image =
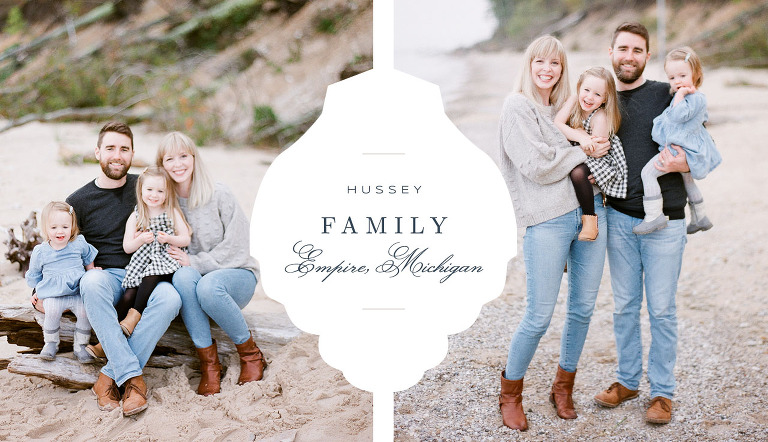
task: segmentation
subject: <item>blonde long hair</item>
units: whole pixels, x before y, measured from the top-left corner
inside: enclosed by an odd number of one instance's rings
[[[569,84],[569,74],[567,66],[567,59],[565,51],[561,42],[556,38],[550,35],[544,35],[533,41],[527,48],[524,55],[524,66],[522,70],[516,90],[533,102],[538,106],[543,106],[540,95],[537,90],[531,74],[531,64],[535,58],[542,57],[546,57],[552,54],[556,55],[560,60],[562,70],[560,78],[553,88],[550,94],[550,103],[555,109],[559,109],[564,104],[568,97],[570,89]]]
[[[592,76],[605,81],[606,85],[606,93],[605,100],[601,107],[604,108],[609,126],[609,132],[611,135],[617,132],[621,123],[621,117],[618,105],[618,99],[613,75],[606,69],[602,67],[592,67],[583,72],[578,79],[576,87],[576,96],[578,96],[581,87],[584,81],[587,77]],[[575,129],[583,128],[583,123],[584,116],[577,97],[569,113],[568,126]]]
[[[190,155],[194,158],[194,164],[191,178],[190,194],[188,200],[188,207],[191,209],[204,205],[212,199],[215,190],[214,183],[209,174],[206,167],[199,154],[198,149],[193,140],[183,133],[177,131],[167,134],[161,141],[157,152],[156,161],[156,166],[163,168],[163,160],[166,155],[184,152]]]
[[[162,167],[150,166],[145,169],[139,176],[136,185],[137,215],[136,226],[138,231],[148,230],[150,222],[149,210],[142,198],[142,189],[144,181],[149,177],[160,177],[164,181],[166,197],[162,207],[173,224],[173,222],[177,213],[181,216],[181,220],[191,233],[191,229],[179,207],[172,181],[169,175]],[[174,232],[177,232],[175,225]]]
[[[73,241],[79,233],[79,229],[75,212],[72,206],[65,202],[61,201],[50,201],[43,209],[40,216],[41,226],[40,232],[42,237],[47,241],[51,239],[48,236],[48,230],[50,225],[49,220],[51,213],[57,211],[67,213],[71,218],[71,235],[68,241],[69,242]]]

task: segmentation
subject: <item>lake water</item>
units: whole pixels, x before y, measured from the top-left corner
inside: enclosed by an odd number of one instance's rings
[[[468,47],[490,38],[497,27],[497,21],[491,12],[489,0],[395,0],[394,7],[395,18],[394,64],[396,69],[439,85],[445,103],[455,98],[458,91],[467,77],[466,68],[461,62],[450,55],[451,51],[459,48]]]

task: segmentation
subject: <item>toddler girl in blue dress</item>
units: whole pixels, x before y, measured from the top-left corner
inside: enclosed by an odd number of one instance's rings
[[[695,52],[689,47],[681,47],[670,52],[666,57],[664,67],[674,96],[670,105],[662,114],[655,118],[652,133],[653,140],[659,144],[661,150],[672,144],[680,146],[685,153],[690,172],[682,173],[690,210],[691,221],[687,228],[687,234],[710,229],[712,224],[704,212],[703,197],[694,181],[701,179],[721,163],[722,159],[704,125],[708,120],[705,96],[696,90],[702,85],[703,77],[701,61]],[[654,166],[661,159],[658,153],[645,166],[641,172],[644,190],[643,204],[645,213],[644,221],[632,229],[635,234],[647,234],[666,227],[667,219],[663,212],[663,199],[657,178],[665,174]]]
[[[91,327],[79,291],[79,282],[85,271],[94,268],[94,260],[98,252],[80,235],[73,208],[65,202],[54,201],[46,205],[41,214],[41,234],[46,241],[34,247],[30,260],[30,266],[25,277],[28,285],[34,288],[38,299],[43,303],[45,318],[43,324],[43,333],[45,344],[40,354],[43,359],[54,360],[59,346],[59,330],[62,313],[66,310],[71,310],[77,318],[73,349],[76,357],[80,363],[90,363],[96,360],[84,350],[91,336]]]

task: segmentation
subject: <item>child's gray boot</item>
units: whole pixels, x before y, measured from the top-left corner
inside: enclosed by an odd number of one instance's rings
[[[86,331],[83,331],[79,329],[76,329],[74,336],[73,352],[78,361],[83,364],[95,363],[98,360],[88,352],[86,351],[86,347],[89,342],[90,338],[90,330]]]
[[[42,359],[51,361],[55,359],[59,344],[59,328],[49,331],[44,330],[43,336],[45,344],[40,354]]]
[[[633,233],[639,235],[648,234],[666,227],[668,222],[667,218],[663,213],[663,200],[660,194],[659,196],[649,198],[643,197],[643,205],[645,213],[645,217],[643,221],[633,228]]]
[[[706,215],[704,209],[704,205],[703,200],[696,202],[689,202],[689,208],[691,216],[691,221],[687,228],[687,234],[692,234],[701,231],[705,231],[711,229],[713,225]]]

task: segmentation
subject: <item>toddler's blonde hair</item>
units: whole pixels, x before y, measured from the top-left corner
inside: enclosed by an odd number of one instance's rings
[[[683,46],[672,50],[666,55],[664,64],[666,70],[666,66],[669,61],[678,60],[684,61],[690,65],[692,73],[692,84],[698,89],[703,82],[703,70],[701,61],[699,57],[691,47],[687,46]]]
[[[57,211],[69,214],[71,218],[71,235],[68,241],[69,242],[73,241],[79,233],[79,230],[76,215],[72,206],[65,202],[61,201],[50,201],[43,209],[40,217],[41,225],[41,234],[45,241],[51,240],[48,236],[48,230],[50,226],[50,217],[52,213]]]

